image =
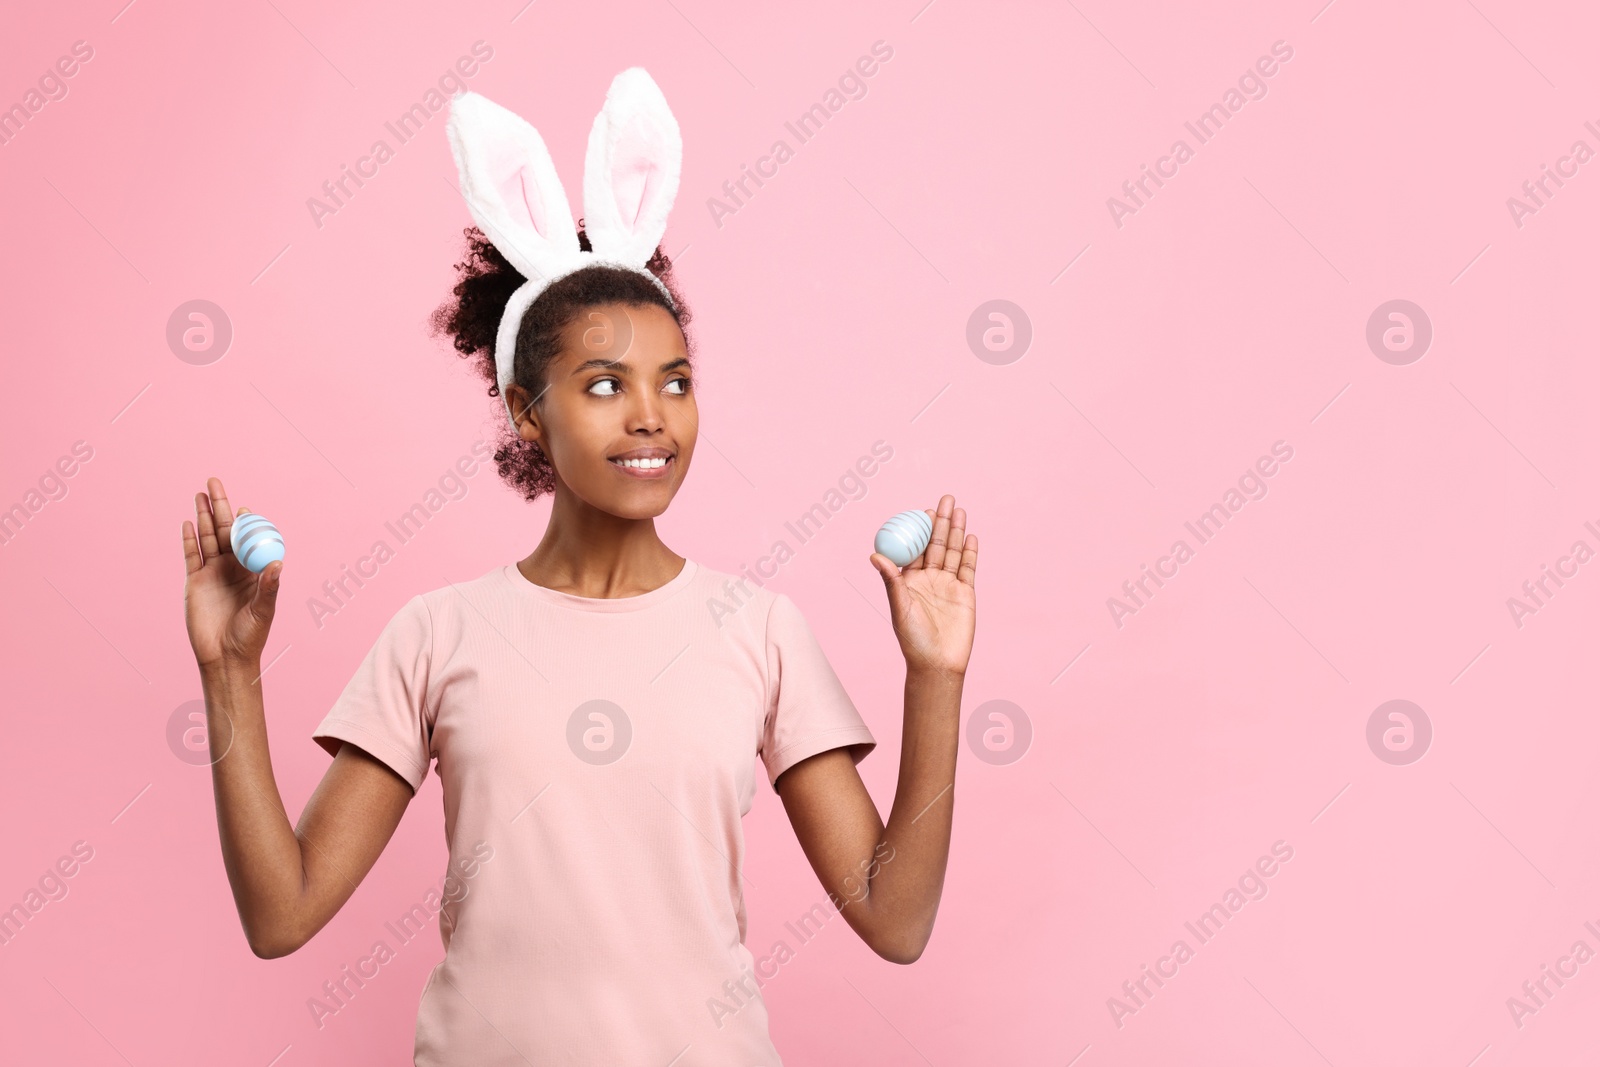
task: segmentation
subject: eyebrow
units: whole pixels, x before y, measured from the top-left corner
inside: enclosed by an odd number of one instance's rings
[[[630,369],[622,360],[592,359],[581,364],[572,371],[572,375],[577,375],[589,369],[602,369],[609,370],[619,373],[623,376],[628,376],[632,373]],[[681,367],[689,367],[689,360],[684,356],[660,365],[657,372],[662,373]]]

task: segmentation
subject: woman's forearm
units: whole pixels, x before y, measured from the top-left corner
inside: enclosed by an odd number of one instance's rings
[[[950,848],[953,814],[955,772],[960,733],[960,712],[964,673],[908,670],[905,686],[905,707],[898,783],[889,819],[872,862],[877,869],[868,876],[868,890],[861,904],[867,913],[867,927],[874,931],[876,951],[895,962],[913,963],[930,939],[941,895]]]
[[[259,664],[228,663],[201,668],[218,825],[223,860],[243,928],[252,950],[261,957],[281,956],[300,947],[296,919],[305,886],[301,844],[287,816],[272,771],[268,748]]]

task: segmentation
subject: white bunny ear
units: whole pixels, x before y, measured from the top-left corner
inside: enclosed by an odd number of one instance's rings
[[[496,248],[529,280],[543,279],[569,269],[580,254],[572,212],[548,151],[538,131],[522,117],[476,93],[464,92],[453,97],[446,130],[460,180],[461,191],[473,218]]]
[[[665,234],[668,216],[678,189],[682,163],[682,141],[679,127],[659,87],[642,67],[625,69],[614,78],[604,104],[591,129],[586,156],[583,192],[586,233],[596,256],[643,267]]]

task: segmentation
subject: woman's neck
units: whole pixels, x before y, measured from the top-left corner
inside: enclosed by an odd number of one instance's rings
[[[554,514],[539,545],[516,566],[530,582],[553,590],[587,598],[602,599],[637,596],[666,584],[679,574],[687,561],[667,547],[656,534],[653,519],[631,520],[606,515],[608,521],[564,522]]]

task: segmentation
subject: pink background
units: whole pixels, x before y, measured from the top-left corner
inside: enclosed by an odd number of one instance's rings
[[[952,860],[934,941],[914,967],[885,963],[833,921],[766,985],[775,1042],[789,1063],[1551,1064],[1592,1053],[1600,964],[1591,960],[1519,1028],[1506,1001],[1600,923],[1593,637],[1600,565],[1590,561],[1519,628],[1506,603],[1600,521],[1592,302],[1600,162],[1590,162],[1519,228],[1505,202],[1600,121],[1594,18],[1577,4],[1456,3],[998,4],[673,4],[231,5],[114,1],[12,12],[0,44],[0,106],[16,101],[79,39],[95,54],[0,152],[9,368],[0,408],[0,508],[19,503],[80,439],[94,454],[0,551],[0,594],[9,608],[0,906],[16,902],[80,839],[95,855],[0,953],[0,1029],[7,1062],[281,1064],[408,1063],[418,995],[440,945],[420,937],[319,1031],[305,1002],[444,876],[439,787],[432,774],[377,867],[337,918],[297,954],[262,962],[247,949],[220,859],[209,771],[174,756],[167,721],[201,690],[183,626],[180,528],[208,474],[282,527],[290,549],[266,681],[275,770],[294,818],[330,761],[308,736],[393,611],[412,595],[522,557],[540,538],[549,504],[529,508],[484,470],[320,629],[305,605],[496,425],[500,406],[426,328],[468,225],[439,114],[319,229],[305,203],[376,139],[478,39],[495,51],[466,84],[531,119],[574,193],[589,125],[615,72],[643,64],[662,87],[684,130],[686,169],[667,240],[696,319],[704,449],[660,532],[676,551],[728,572],[753,563],[880,438],[895,455],[772,582],[800,605],[882,744],[860,769],[886,812],[897,770],[902,667],[868,551],[883,519],[953,492],[982,540],[980,623],[963,712],[1008,699],[1032,722],[1032,748],[1007,766],[961,754]],[[773,795],[764,791],[749,819],[751,946],[761,956],[822,894]],[[1392,366],[1366,345],[1367,318],[1393,298],[1420,304],[1435,334],[1421,360]],[[168,316],[193,298],[224,308],[235,337],[220,361],[191,366],[166,344]],[[1424,758],[1392,766],[1367,746],[1367,719],[1391,698],[1419,704],[1434,730]],[[969,316],[995,298],[1023,308],[1034,339],[1012,363],[981,361],[966,341]],[[1294,454],[1208,545],[1183,529],[1280,439]],[[808,145],[784,130],[880,39],[894,54]],[[1280,839],[1294,855],[1207,945],[1184,930]],[[1280,39],[1294,54],[1206,145],[1184,129]],[[719,228],[706,202],[782,136],[796,155]],[[1183,136],[1196,154],[1119,228],[1106,201]],[[1181,537],[1196,555],[1119,628],[1106,603]],[[1106,1003],[1182,937],[1196,954],[1119,1027]]]

